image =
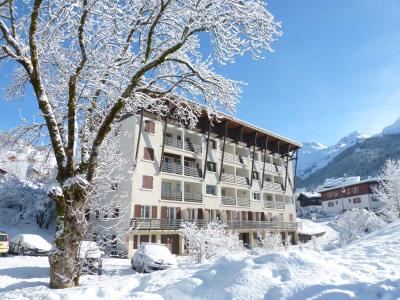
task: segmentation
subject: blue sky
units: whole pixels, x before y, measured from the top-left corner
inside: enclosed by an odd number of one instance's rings
[[[375,1],[369,0],[337,0],[333,1],[311,0],[296,1],[290,0],[269,0],[268,8],[282,24],[283,36],[274,43],[275,52],[267,55],[266,61],[253,61],[246,57],[239,57],[236,64],[219,69],[225,75],[231,78],[247,82],[237,112],[237,117],[259,126],[299,141],[317,141],[327,144],[333,144],[341,137],[356,129],[372,134],[377,133],[384,127],[394,122],[400,115],[400,1],[396,0]],[[19,108],[24,116],[29,116],[36,112],[36,105],[28,95],[25,99],[14,102],[0,102],[0,130],[7,130],[19,124]],[[3,90],[8,80],[5,75],[9,70],[2,68],[0,75],[0,88]]]

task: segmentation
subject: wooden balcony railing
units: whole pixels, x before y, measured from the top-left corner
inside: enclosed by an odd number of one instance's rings
[[[171,163],[164,163],[162,166],[162,172],[177,174],[183,175],[182,174],[182,166],[181,164]]]
[[[176,191],[162,191],[161,194],[161,199],[165,200],[176,201],[182,201],[182,192]]]
[[[186,141],[184,144],[185,150],[188,151],[200,154],[202,153],[202,145],[193,143],[189,141]]]
[[[250,206],[250,199],[248,198],[244,198],[238,197],[237,200],[237,206],[248,207]]]
[[[222,173],[221,177],[221,181],[224,182],[230,183],[234,184],[235,182],[235,176],[233,174],[223,173]]]
[[[243,185],[249,185],[249,179],[247,177],[237,176],[236,177],[236,184]]]
[[[179,230],[183,222],[195,222],[198,227],[203,227],[207,225],[212,220],[194,220],[172,219],[149,219],[135,218],[131,220],[131,229],[144,230]],[[269,221],[258,221],[236,220],[220,220],[221,223],[226,224],[228,229],[234,230],[247,229],[259,229],[278,230],[287,231],[292,230],[296,230],[302,224],[295,222]]]
[[[192,192],[184,192],[184,202],[198,203],[202,203],[203,197],[204,196],[200,193]]]
[[[179,149],[183,149],[183,142],[180,140],[175,139],[170,137],[165,137],[165,146],[166,146]]]
[[[184,174],[185,176],[198,177],[202,178],[202,170],[199,168],[192,167],[186,166],[184,166]]]
[[[236,204],[236,197],[234,196],[221,196],[221,201],[222,205],[235,206]]]

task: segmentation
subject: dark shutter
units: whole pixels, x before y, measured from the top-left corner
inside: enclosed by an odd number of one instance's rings
[[[143,158],[146,160],[150,160],[154,161],[154,150],[153,148],[145,147],[144,148],[144,154]]]
[[[199,207],[198,212],[198,219],[201,220],[203,219],[203,209],[200,209]]]
[[[155,132],[155,123],[153,121],[149,120],[145,120],[145,126],[144,128],[145,132],[154,134]]]
[[[158,218],[157,213],[157,206],[152,206],[152,219],[157,219]]]
[[[167,207],[161,207],[161,218],[163,219],[167,219]]]
[[[182,208],[178,207],[176,209],[176,217],[177,219],[181,219],[181,209]]]
[[[135,205],[135,210],[134,208],[135,214],[135,218],[140,218],[141,216],[141,205]]]
[[[265,221],[265,213],[263,212],[261,212],[261,221]]]
[[[143,182],[142,187],[148,189],[153,189],[153,177],[151,176],[143,175]]]

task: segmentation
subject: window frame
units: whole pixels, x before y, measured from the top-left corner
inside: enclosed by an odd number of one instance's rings
[[[207,184],[206,185],[205,190],[205,194],[208,196],[213,196],[217,197],[218,195],[218,190],[217,185]],[[208,193],[208,187],[212,187],[214,188],[214,192],[216,193]]]

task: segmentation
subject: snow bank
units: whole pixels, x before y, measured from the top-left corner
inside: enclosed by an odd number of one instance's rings
[[[304,219],[297,219],[298,222],[301,222],[301,226],[298,230],[299,235],[300,234],[311,235],[317,235],[322,234],[326,232],[326,228],[323,226],[310,220]]]
[[[400,297],[400,250],[400,221],[364,237],[347,247],[327,252],[316,253],[308,249],[301,251],[295,246],[286,251],[270,253],[262,256],[254,256],[246,254],[224,257],[211,264],[189,265],[181,260],[180,266],[169,270],[143,274],[134,273],[129,267],[129,260],[115,259],[105,259],[105,276],[82,276],[82,286],[66,290],[49,290],[48,285],[48,264],[46,258],[9,257],[1,260],[0,269],[0,299],[92,299],[216,299],[353,299],[396,299]]]

